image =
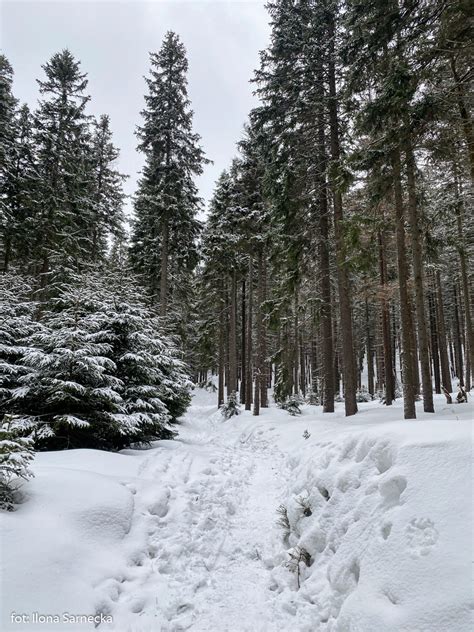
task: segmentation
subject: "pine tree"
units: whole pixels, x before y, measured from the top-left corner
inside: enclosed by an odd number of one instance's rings
[[[85,73],[80,72],[80,64],[67,49],[54,55],[43,67],[46,78],[38,82],[42,99],[35,114],[35,141],[37,152],[37,167],[39,186],[34,228],[35,234],[34,252],[36,259],[36,271],[42,289],[51,283],[51,274],[58,276],[64,269],[77,270],[84,260],[90,259],[92,250],[90,231],[93,219],[90,181],[91,177],[89,155],[90,136],[89,123],[85,110],[89,97],[84,94],[88,83]]]
[[[12,66],[4,55],[0,55],[0,231],[0,243],[1,265],[3,270],[7,270],[11,255],[12,225],[14,220],[9,197],[9,183],[13,166],[12,162],[14,157],[14,118],[16,106],[16,100],[12,94],[13,72]]]
[[[108,115],[102,115],[94,124],[94,131],[90,147],[93,176],[92,212],[93,218],[91,227],[92,257],[94,261],[104,258],[107,251],[107,238],[112,235],[116,238],[121,239],[123,232],[123,205],[125,196],[123,190],[123,182],[126,177],[117,170],[116,163],[119,156],[119,151],[112,142],[112,132],[110,128],[110,120]]]
[[[206,161],[199,145],[200,138],[192,129],[192,112],[187,92],[187,75],[188,65],[185,49],[176,34],[170,31],[166,35],[160,52],[150,54],[151,64],[150,76],[147,81],[149,91],[145,98],[146,108],[142,111],[143,125],[137,130],[139,141],[138,149],[145,154],[145,163],[135,202],[135,220],[132,241],[132,260],[137,271],[141,274],[150,294],[152,303],[160,301],[160,316],[167,317],[169,304],[178,292],[181,283],[191,272],[197,263],[196,239],[199,233],[199,224],[195,218],[201,204],[193,178],[200,174]]]
[[[29,371],[19,379],[19,387],[12,390],[12,401],[11,412],[17,415],[16,425],[28,430],[38,448],[111,447],[110,437],[118,433],[118,424],[114,416],[120,411],[121,398],[118,392],[122,383],[114,375],[116,367],[110,356],[111,348],[105,337],[100,316],[96,311],[95,300],[85,289],[66,286],[52,304],[54,310],[44,313],[41,329],[33,333],[26,341],[26,346],[21,361]]]

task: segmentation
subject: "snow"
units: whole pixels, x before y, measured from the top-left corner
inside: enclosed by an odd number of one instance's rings
[[[293,417],[274,407],[263,409],[260,418],[246,412],[225,422],[216,410],[214,395],[198,389],[176,440],[156,442],[150,450],[125,450],[118,454],[85,449],[38,454],[33,466],[35,478],[24,485],[25,501],[16,512],[0,514],[2,553],[1,630],[94,630],[94,623],[32,623],[32,613],[88,615],[100,613],[113,616],[113,623],[101,623],[99,629],[120,632],[176,632],[180,630],[232,632],[466,632],[471,630],[472,488],[471,484],[472,404],[446,405],[441,397],[435,398],[436,415],[423,414],[419,403],[417,421],[402,421],[402,401],[389,408],[375,402],[361,404],[358,416],[344,419],[342,403],[337,405],[336,413],[323,415],[320,407],[303,406],[301,416]],[[287,507],[291,533],[287,538],[278,523],[278,506]],[[300,561],[298,574],[289,556],[305,549],[310,554],[310,566]],[[11,623],[11,611],[30,616],[30,623]]]

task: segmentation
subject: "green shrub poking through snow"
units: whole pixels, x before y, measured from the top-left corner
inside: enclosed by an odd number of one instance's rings
[[[301,399],[296,396],[291,396],[281,405],[282,409],[286,410],[290,415],[295,416],[301,413]]]
[[[226,420],[236,415],[239,415],[241,411],[236,392],[234,390],[229,396],[226,403],[225,403],[220,407],[221,413]]]

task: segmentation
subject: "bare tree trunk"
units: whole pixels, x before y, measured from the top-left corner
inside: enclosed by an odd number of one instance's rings
[[[423,400],[424,412],[434,412],[432,376],[431,377],[426,312],[424,298],[424,273],[422,257],[422,243],[420,231],[420,220],[417,207],[415,175],[416,164],[411,140],[407,131],[408,136],[406,142],[406,163],[408,198],[408,213],[411,239],[415,293],[415,302],[419,352],[419,358],[421,369]]]
[[[316,188],[318,199],[319,241],[318,245],[319,255],[319,285],[321,305],[320,312],[321,353],[322,361],[322,392],[323,412],[334,412],[334,397],[335,393],[332,309],[331,287],[329,253],[329,217],[326,176],[327,170],[327,163],[325,133],[325,114],[323,105],[321,101],[317,105],[317,157],[318,167],[316,177]],[[324,80],[322,64],[322,59],[318,59],[317,68],[317,88],[320,95],[324,95]]]
[[[367,298],[365,300],[366,331],[366,339],[367,361],[368,383],[368,390],[369,394],[373,397],[375,393],[374,382],[374,368],[373,345],[370,320],[369,315],[369,306]]]
[[[248,308],[247,331],[247,350],[246,354],[247,358],[246,388],[245,403],[245,409],[250,411],[252,402],[253,369],[252,364],[252,331],[253,291],[253,264],[252,253],[249,256],[248,281]]]
[[[237,336],[236,325],[237,297],[236,272],[234,268],[231,275],[230,303],[229,326],[229,372],[228,393],[237,392]]]
[[[395,209],[397,256],[400,303],[400,308],[402,339],[403,392],[404,396],[404,419],[416,419],[415,398],[415,389],[413,371],[413,355],[412,344],[413,334],[411,325],[409,296],[408,289],[408,269],[406,251],[403,201],[401,183],[400,150],[397,146],[393,151],[392,160],[393,182]]]
[[[379,231],[378,237],[379,247],[379,269],[381,289],[381,310],[382,330],[383,352],[383,366],[385,389],[385,405],[391,405],[395,398],[394,364],[393,363],[390,324],[390,313],[387,295],[387,290],[386,286],[387,280],[387,268],[385,256],[385,252],[384,237],[382,231]]]
[[[340,318],[342,338],[342,355],[345,409],[346,416],[354,415],[358,411],[356,399],[357,386],[356,379],[356,366],[354,350],[350,284],[348,271],[346,263],[346,253],[343,230],[343,209],[342,196],[337,182],[333,178],[332,187],[333,194],[334,224]],[[328,19],[328,42],[329,48],[328,71],[329,95],[329,117],[331,156],[336,173],[339,170],[340,162],[339,123],[338,119],[335,62],[335,17],[333,12],[329,10]]]
[[[435,277],[436,282],[438,323],[438,338],[440,357],[442,384],[443,388],[450,394],[452,391],[452,385],[448,354],[447,340],[442,292],[440,273],[438,270]]]
[[[439,354],[438,337],[436,311],[435,299],[431,292],[428,296],[429,306],[431,346],[435,391],[437,394],[441,394],[441,388],[440,365]]]
[[[242,283],[242,287],[241,291],[242,295],[241,308],[241,320],[242,318],[241,327],[241,376],[240,399],[241,404],[245,404],[246,398],[246,378],[247,372],[246,349],[246,282],[244,277]]]
[[[261,248],[258,253],[257,284],[256,324],[257,334],[257,346],[256,369],[254,391],[254,396],[253,413],[256,417],[260,412],[260,408],[261,388],[264,382],[263,372],[264,373],[263,339],[264,335],[263,326],[263,315],[262,311],[263,307],[263,254]]]
[[[259,297],[259,309],[261,313],[261,329],[260,342],[261,364],[260,387],[260,404],[262,408],[268,407],[269,370],[267,359],[267,341],[266,330],[264,322],[263,305],[266,299],[267,285],[267,281],[266,258],[264,253],[262,257],[261,280],[261,293]]]
[[[472,309],[470,288],[467,269],[469,265],[468,257],[465,244],[462,207],[462,203],[457,174],[457,165],[455,165],[456,172],[455,181],[455,187],[457,200],[456,209],[457,231],[457,245],[460,263],[461,279],[465,319],[465,325],[467,342],[469,366],[471,372],[474,367],[474,333],[471,308]],[[466,372],[466,384],[471,381]]]
[[[453,296],[454,302],[453,309],[454,321],[453,319],[454,333],[454,338],[453,338],[455,354],[455,358],[456,374],[459,380],[459,385],[464,388],[464,376],[463,357],[461,337],[461,332],[459,314],[458,296],[456,284],[453,284]]]
[[[160,288],[160,316],[165,318],[167,314],[168,273],[169,241],[169,227],[167,219],[164,217],[162,233],[161,254]]]
[[[225,351],[225,323],[224,300],[221,301],[219,308],[220,309],[219,318],[219,342],[218,365],[218,406],[220,407],[224,402],[224,383],[225,361],[224,357]],[[223,288],[222,289],[222,300],[224,293]]]

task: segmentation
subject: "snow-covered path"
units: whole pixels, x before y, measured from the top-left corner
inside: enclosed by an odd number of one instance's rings
[[[114,611],[114,629],[123,629],[128,623],[135,630],[152,630],[158,624],[163,632],[188,629],[199,631],[278,631],[283,630],[281,616],[277,618],[271,603],[272,593],[269,589],[269,571],[264,562],[275,554],[274,546],[279,540],[276,530],[276,509],[283,500],[286,460],[277,447],[261,437],[263,432],[254,428],[246,432],[231,432],[232,438],[225,441],[215,427],[222,424],[218,416],[211,416],[216,406],[194,406],[180,429],[180,438],[173,442],[162,442],[163,448],[145,460],[140,469],[140,475],[157,482],[137,495],[136,504],[147,527],[147,551],[136,558],[137,566],[129,579],[117,578],[119,584]]]
[[[272,406],[257,418],[246,412],[225,422],[216,410],[215,396],[199,389],[174,441],[159,441],[149,450],[126,450],[119,454],[86,449],[38,454],[34,464],[35,478],[25,486],[26,499],[16,512],[0,515],[0,629],[10,632],[63,632],[95,629],[94,622],[65,622],[63,613],[113,617],[113,622],[101,622],[97,629],[116,632],[454,632],[470,632],[472,624],[471,572],[473,511],[471,474],[472,444],[472,404],[446,406],[442,397],[436,397],[437,415],[423,414],[418,403],[418,421],[402,421],[402,401],[387,409],[378,402],[363,404],[357,417],[345,420],[341,404],[333,415],[323,415],[319,407],[305,406],[296,419]],[[60,621],[47,624],[31,620],[34,612],[58,615]],[[277,524],[281,504],[287,511],[289,534]],[[12,621],[12,612],[26,614],[23,622]],[[290,556],[305,553],[300,563],[296,568]]]

